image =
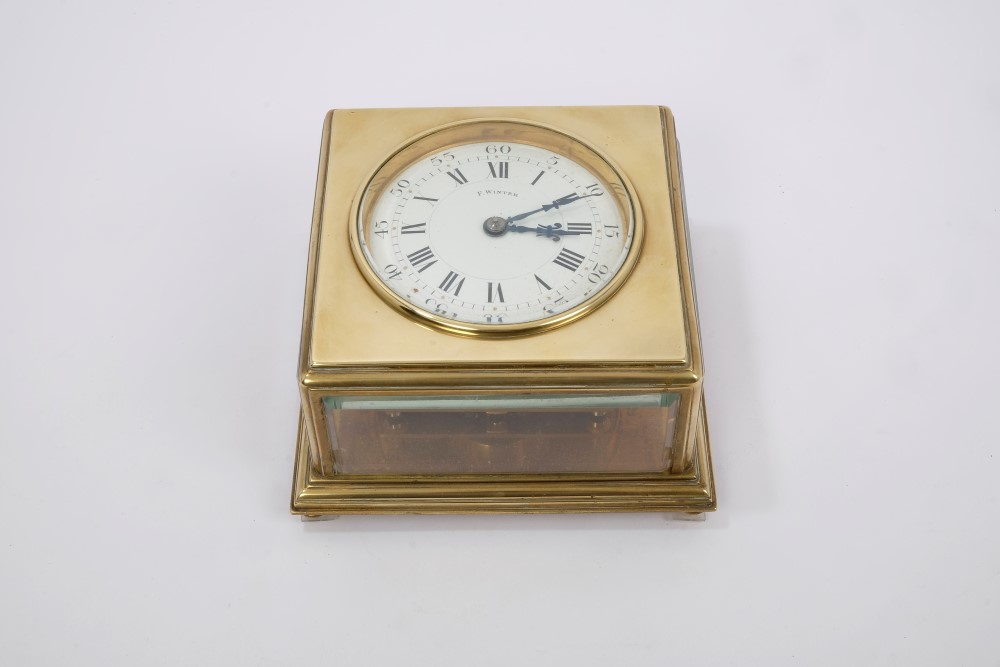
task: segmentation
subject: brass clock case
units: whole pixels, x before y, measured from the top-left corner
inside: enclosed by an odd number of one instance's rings
[[[322,139],[307,276],[299,372],[302,412],[292,492],[291,512],[311,517],[358,513],[451,513],[656,511],[698,513],[715,509],[716,502],[703,393],[703,364],[673,115],[663,106],[626,107],[541,107],[337,110],[328,114]],[[453,322],[435,322],[399,303],[374,280],[357,240],[359,218],[364,221],[365,204],[400,167],[437,146],[480,138],[490,132],[515,133],[568,152],[616,189],[616,199],[633,224],[633,241],[614,283],[593,299],[559,317],[508,330],[458,326]],[[649,453],[652,445],[665,447],[654,459],[663,463],[632,466],[616,452]],[[632,420],[637,411],[652,417],[645,421],[666,437],[662,443],[646,441]],[[353,467],[347,454],[378,454]],[[465,424],[476,426],[466,433],[447,429]],[[547,408],[561,405],[587,405],[594,409]],[[664,407],[638,407],[660,399]],[[421,446],[421,459],[407,443]],[[541,423],[535,433],[522,430]],[[625,404],[621,409],[596,406]]]

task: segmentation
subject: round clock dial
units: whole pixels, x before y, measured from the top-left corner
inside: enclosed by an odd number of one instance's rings
[[[627,187],[617,172],[591,149],[562,134],[534,126],[499,122],[462,124],[424,137],[394,156],[376,174],[361,197],[355,238],[369,281],[395,304],[431,323],[462,333],[505,333],[538,330],[573,320],[611,293],[625,277],[636,241],[636,223]]]

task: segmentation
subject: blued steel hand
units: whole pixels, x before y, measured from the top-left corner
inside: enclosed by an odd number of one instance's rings
[[[561,229],[561,223],[556,223],[552,225],[540,225],[536,227],[529,227],[511,224],[506,227],[506,231],[519,233],[535,231],[537,236],[543,236],[551,238],[554,241],[559,241],[559,237],[567,235],[578,235],[592,233],[589,231],[573,231]]]
[[[595,194],[580,195],[573,193],[554,200],[551,204],[547,204],[537,209],[513,216],[507,218],[507,222],[510,223],[518,221],[540,212],[546,212],[577,201],[585,197],[598,196]]]

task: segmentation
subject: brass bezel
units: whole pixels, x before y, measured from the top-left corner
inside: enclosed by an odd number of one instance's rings
[[[581,138],[545,124],[506,117],[488,117],[460,121],[433,128],[420,134],[398,147],[369,174],[352,202],[349,230],[351,248],[358,268],[371,288],[390,306],[417,322],[452,334],[500,338],[540,333],[574,322],[597,309],[617,292],[629,277],[641,252],[644,228],[642,213],[634,187],[610,158]],[[421,308],[402,298],[388,287],[371,265],[361,238],[370,220],[371,211],[365,205],[370,201],[377,201],[385,191],[408,166],[433,154],[460,145],[492,140],[527,144],[551,150],[581,164],[603,182],[619,210],[623,223],[628,226],[628,248],[621,266],[613,278],[601,289],[580,303],[556,315],[524,323],[494,324],[463,322],[443,317]]]

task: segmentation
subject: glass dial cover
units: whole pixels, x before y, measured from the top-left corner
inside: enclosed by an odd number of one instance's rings
[[[626,277],[636,244],[636,222],[629,188],[617,171],[592,149],[561,133],[521,123],[482,122],[460,125],[426,135],[395,154],[374,175],[363,192],[358,207],[355,252],[369,280],[390,302],[430,323],[458,333],[501,333],[539,330],[573,320],[612,294]]]

